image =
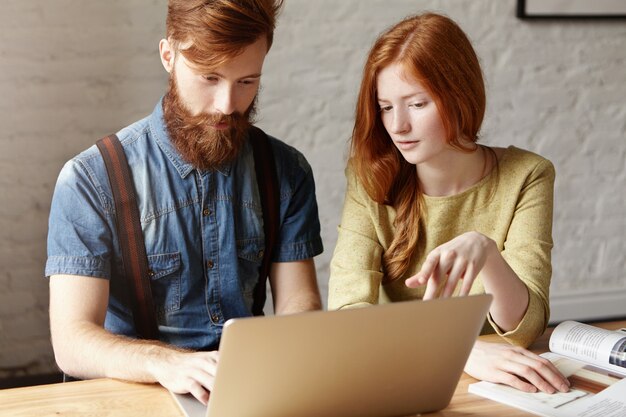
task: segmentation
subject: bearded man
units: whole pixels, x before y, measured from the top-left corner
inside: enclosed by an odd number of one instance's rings
[[[227,319],[252,315],[253,294],[265,248],[263,218],[250,135],[264,59],[272,43],[276,17],[282,2],[277,0],[169,0],[166,38],[159,42],[160,59],[169,75],[169,88],[151,115],[117,132],[130,167],[135,188],[151,278],[150,285],[158,323],[158,340],[138,340],[126,287],[120,272],[122,265],[112,192],[102,156],[94,145],[65,164],[59,176],[51,206],[46,274],[50,279],[50,316],[52,340],[57,362],[62,371],[77,378],[107,377],[142,382],[157,382],[176,393],[191,393],[206,405],[218,362],[218,347],[223,326]],[[275,138],[269,137],[278,179],[279,226],[269,274],[275,314],[286,314],[322,308],[312,258],[322,251],[314,183],[310,166],[298,151]]]

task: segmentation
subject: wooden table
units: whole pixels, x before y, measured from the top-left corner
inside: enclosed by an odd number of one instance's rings
[[[109,379],[96,379],[94,380],[0,390],[0,417],[49,416],[81,416],[116,417],[120,416],[139,417],[143,416],[150,417],[168,416],[179,417],[184,416],[165,388],[155,384],[138,384]],[[525,412],[467,393],[468,385],[477,381],[463,373],[450,405],[440,412],[428,414],[429,417],[500,416],[514,417],[531,415]],[[548,342],[551,328],[530,347],[539,354],[548,350]],[[595,323],[596,326],[612,329],[626,327],[626,320],[609,322]],[[481,340],[490,341],[498,341],[498,336],[481,336]]]

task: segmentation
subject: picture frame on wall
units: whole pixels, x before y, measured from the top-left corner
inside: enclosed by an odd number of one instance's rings
[[[621,19],[626,18],[626,0],[517,0],[517,17],[522,19],[561,18],[589,18],[612,19]]]

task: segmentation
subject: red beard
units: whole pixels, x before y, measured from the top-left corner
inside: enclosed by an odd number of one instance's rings
[[[172,73],[169,79],[169,87],[163,101],[164,120],[173,145],[185,160],[196,168],[202,170],[209,170],[214,169],[234,160],[240,152],[256,112],[256,97],[244,114],[236,112],[230,115],[201,113],[193,116],[186,107],[180,98],[174,74]],[[221,130],[212,127],[219,124],[227,124],[229,128]]]

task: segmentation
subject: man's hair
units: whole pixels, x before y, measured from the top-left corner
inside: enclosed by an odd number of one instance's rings
[[[380,71],[393,64],[399,64],[408,76],[420,82],[434,100],[445,129],[447,143],[462,151],[469,151],[460,140],[476,142],[486,107],[485,90],[482,73],[478,59],[468,37],[454,21],[444,15],[426,13],[404,19],[383,33],[373,45],[365,65],[357,105],[351,147],[352,163],[356,175],[371,198],[378,203],[391,205],[396,209],[395,236],[383,258],[385,280],[392,281],[401,277],[406,271],[417,245],[424,204],[414,167],[405,160],[394,145],[381,120],[377,99],[376,82]]]
[[[272,44],[277,15],[282,7],[283,0],[169,0],[166,22],[166,37],[173,47],[181,52],[187,60],[199,68],[210,69],[217,67],[242,52],[244,48],[255,42],[262,36],[266,36],[268,51]]]

